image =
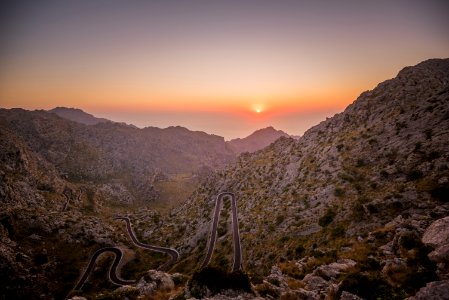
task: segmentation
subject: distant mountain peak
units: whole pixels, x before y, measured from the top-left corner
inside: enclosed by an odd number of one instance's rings
[[[272,126],[267,126],[269,127],[262,128],[257,130],[250,135],[250,136],[256,134],[269,134],[276,133],[281,134],[287,136],[289,135],[281,130],[278,130],[276,129]]]
[[[51,113],[54,113],[60,117],[79,123],[87,125],[95,125],[100,123],[104,123],[111,122],[113,122],[109,120],[104,118],[98,118],[91,114],[87,113],[80,109],[76,108],[61,107],[57,107],[48,111]]]
[[[234,139],[228,142],[235,153],[239,154],[245,152],[254,152],[264,148],[272,143],[281,137],[289,137],[289,135],[281,130],[277,130],[272,126],[268,126],[268,127],[257,130],[248,136],[244,138],[240,138]]]

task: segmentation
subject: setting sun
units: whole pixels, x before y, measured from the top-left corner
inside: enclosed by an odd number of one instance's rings
[[[261,113],[263,111],[261,109],[257,108],[256,111],[256,113]]]

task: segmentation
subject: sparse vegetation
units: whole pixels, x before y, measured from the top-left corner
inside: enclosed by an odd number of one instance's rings
[[[319,220],[318,224],[323,227],[325,227],[331,223],[336,215],[336,210],[333,208],[328,208],[325,213]]]

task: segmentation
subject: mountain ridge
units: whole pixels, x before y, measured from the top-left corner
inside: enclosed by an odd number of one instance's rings
[[[99,118],[80,109],[76,108],[61,107],[57,107],[50,110],[48,110],[48,112],[53,113],[63,118],[76,122],[87,125],[95,125],[99,123],[112,122],[114,122],[113,121],[103,118]]]
[[[67,121],[49,113],[14,110],[16,116],[0,109],[0,238],[0,259],[2,292],[11,299],[29,298],[37,294],[47,298],[66,298],[92,253],[102,247],[119,246],[133,258],[122,269],[123,279],[141,276],[138,284],[114,289],[105,277],[108,265],[101,261],[83,289],[70,295],[119,298],[154,297],[156,275],[169,282],[160,293],[167,297],[225,299],[284,299],[376,299],[381,298],[402,299],[416,295],[417,299],[440,299],[449,285],[448,251],[449,209],[449,59],[428,61],[401,70],[395,78],[382,82],[372,90],[363,93],[341,113],[311,128],[299,139],[281,137],[259,152],[242,154],[224,169],[206,175],[185,203],[164,214],[147,205],[133,207],[112,198],[124,199],[133,188],[148,187],[149,176],[169,184],[162,174],[149,172],[140,160],[129,161],[114,143],[123,143],[141,155],[137,141],[142,131],[113,123],[102,123],[90,126]],[[215,296],[203,285],[186,281],[198,267],[205,254],[216,196],[222,192],[232,192],[236,195],[243,259],[243,269],[251,281],[253,295],[237,291],[222,291]],[[112,215],[130,216],[138,239],[146,243],[175,249],[182,255],[169,274],[149,272],[165,261],[166,257],[132,249],[123,224],[112,221]],[[232,253],[229,203],[225,200],[221,219],[218,223],[217,239],[210,266],[222,271],[230,269]],[[91,179],[74,180],[62,173],[65,164]],[[122,170],[124,166],[135,172],[133,176],[107,177],[109,170]],[[164,137],[155,136],[151,147],[161,146]],[[193,154],[202,149],[191,147]],[[145,179],[134,183],[130,178]],[[122,189],[132,183],[128,192]]]
[[[244,152],[255,152],[267,146],[282,136],[290,136],[281,130],[277,130],[271,126],[259,129],[252,133],[248,136],[243,138],[236,138],[226,142],[232,149],[238,155]],[[87,125],[96,125],[100,123],[119,123],[103,118],[99,118],[78,108],[57,107],[48,111],[68,120]],[[169,126],[166,128],[162,128],[151,126],[141,128],[149,131],[156,130],[174,131],[179,130],[186,132],[194,132],[199,133],[203,132],[211,136],[222,137],[215,134],[210,134],[203,131],[194,131],[179,125],[177,126]],[[136,125],[130,125],[123,123],[119,124],[130,126],[137,129]]]

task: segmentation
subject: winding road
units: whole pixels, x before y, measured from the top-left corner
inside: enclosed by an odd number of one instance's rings
[[[144,244],[138,241],[134,232],[132,228],[130,219],[127,217],[122,217],[118,216],[113,218],[113,219],[117,219],[124,220],[126,223],[128,233],[134,245],[138,247],[157,252],[167,254],[172,258],[157,269],[157,270],[164,271],[166,271],[170,265],[171,266],[179,257],[179,254],[175,249],[163,247],[155,246]]]
[[[106,247],[98,250],[91,256],[89,263],[83,274],[74,288],[74,290],[80,290],[84,284],[91,272],[93,268],[98,257],[105,252],[109,252],[113,253],[115,257],[113,262],[109,270],[108,275],[109,280],[114,284],[119,285],[127,285],[137,283],[133,280],[124,280],[120,278],[117,274],[117,270],[120,264],[123,257],[123,253],[122,250],[116,247]]]
[[[222,207],[222,199],[227,196],[231,197],[232,215],[233,234],[234,256],[234,260],[232,270],[234,272],[242,269],[242,254],[238,221],[237,207],[234,193],[227,192],[223,192],[218,195],[216,200],[212,225],[211,229],[209,245],[206,256],[202,264],[201,269],[205,268],[209,265],[216,242],[217,236],[217,231],[218,223]]]

